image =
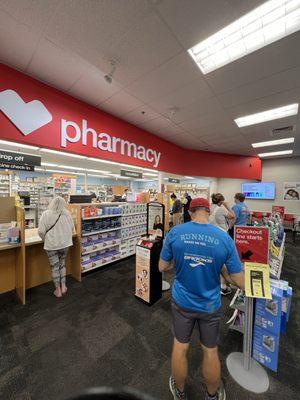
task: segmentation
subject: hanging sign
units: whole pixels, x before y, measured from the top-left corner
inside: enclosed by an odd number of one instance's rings
[[[240,258],[242,262],[256,262],[264,264],[268,264],[269,252],[269,230],[267,227],[239,226],[235,226],[235,242],[238,253]]]
[[[168,182],[171,183],[179,184],[180,182],[180,180],[175,178],[168,178]]]
[[[14,164],[26,165],[35,166],[40,166],[41,164],[41,158],[42,157],[25,154],[6,151],[0,150],[0,162]]]
[[[120,175],[125,177],[136,178],[140,179],[144,177],[143,176],[142,173],[134,171],[125,170],[121,170],[120,173]]]
[[[0,169],[18,170],[19,171],[34,171],[34,166],[26,165],[12,164],[8,163],[0,162]]]

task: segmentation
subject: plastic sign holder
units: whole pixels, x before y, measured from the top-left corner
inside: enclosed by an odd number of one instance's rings
[[[253,327],[253,298],[246,297],[245,302],[245,321],[243,347],[243,352],[234,352],[229,355],[226,360],[226,364],[229,372],[233,379],[245,389],[255,393],[263,393],[267,391],[269,387],[269,378],[265,369],[256,361],[252,357]],[[251,261],[261,263],[268,263],[269,255],[269,231],[263,227],[235,227],[235,240],[241,240],[240,235],[243,229],[245,232],[245,241],[247,241],[246,245],[252,244],[253,248],[257,239],[259,251],[254,251],[252,252],[255,259],[249,260],[243,260],[243,255],[239,252],[242,261]],[[257,231],[257,235],[254,235],[254,232],[247,232],[249,228]],[[240,229],[237,236],[237,229]],[[266,240],[267,244],[262,242]],[[237,248],[239,247],[239,243],[237,243]],[[260,235],[263,231],[264,235]],[[262,229],[262,232],[258,232]]]

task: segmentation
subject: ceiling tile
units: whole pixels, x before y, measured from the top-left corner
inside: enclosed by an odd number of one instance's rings
[[[225,109],[228,108],[264,97],[272,95],[288,90],[292,89],[296,87],[300,87],[300,67],[296,67],[277,74],[272,75],[268,77],[246,85],[241,86],[231,91],[226,92],[223,94],[218,96],[218,98],[223,105]]]
[[[111,97],[103,102],[100,103],[98,107],[102,110],[117,116],[121,116],[128,113],[133,110],[144,105],[141,101],[124,91],[120,91],[115,94]]]
[[[196,132],[204,128],[214,125],[218,124],[222,124],[223,128],[225,126],[232,125],[232,120],[223,110],[219,110],[219,112],[218,113],[212,112],[213,113],[208,113],[199,117],[189,119],[180,123],[179,125],[183,127],[185,129],[189,131],[196,131]]]
[[[300,98],[300,87],[294,89],[278,93],[275,95],[268,96],[243,104],[239,104],[233,107],[228,108],[226,111],[230,117],[231,116],[234,119],[247,115],[264,111],[294,103],[298,103]]]
[[[70,49],[80,55],[88,61],[100,68],[105,69],[107,62],[112,56],[111,51],[128,31],[133,29],[138,21],[142,21],[145,16],[152,11],[147,0],[113,1],[108,0],[98,1],[66,0],[61,0],[59,10],[47,27],[46,34],[55,42],[65,47]]]
[[[199,147],[201,144],[204,148],[205,146],[205,144],[191,135],[187,133],[183,134],[185,135],[179,135],[172,138],[172,143],[174,143],[184,148],[194,148],[198,143]]]
[[[299,46],[300,32],[298,32],[267,46],[210,73],[204,76],[216,94],[220,94],[238,87],[280,72],[300,65],[300,52],[296,50]]]
[[[0,61],[6,64],[21,70],[25,70],[32,57],[38,42],[39,37],[32,32],[28,27],[18,23],[8,14],[6,12],[0,11]]]
[[[124,115],[123,116],[122,118],[127,121],[138,126],[142,126],[146,123],[144,122],[160,117],[160,115],[149,107],[150,106],[142,106]]]
[[[44,30],[46,26],[53,16],[56,9],[59,3],[59,0],[44,1],[22,0],[1,0],[0,6],[0,10],[5,10],[8,16],[10,16],[16,21],[24,26],[24,25],[33,32],[38,32]],[[22,43],[25,39],[22,37]]]
[[[170,27],[178,39],[185,47],[187,49],[198,43],[200,41],[205,39],[210,35],[214,33],[233,21],[237,16],[233,7],[230,6],[226,0],[203,1],[195,0],[165,0],[158,4],[157,8],[160,14]]]
[[[172,117],[173,122],[179,124],[185,121],[208,114],[215,113],[216,115],[219,113],[223,113],[223,109],[218,101],[215,97],[207,99],[200,99],[193,103],[189,105],[179,109]],[[170,109],[162,109],[160,113],[168,117],[170,114]]]
[[[70,89],[69,94],[82,100],[90,104],[94,105],[98,105],[102,102],[109,98],[121,90],[121,87],[114,81],[110,84],[107,83],[104,78],[104,73],[101,71],[88,64],[87,64],[85,69],[82,75]]]
[[[142,77],[127,87],[128,92],[134,95],[147,103],[159,98],[185,85],[190,82],[199,78],[198,68],[194,64],[186,52],[182,52],[161,65],[146,75]]]
[[[149,103],[150,106],[158,111],[163,110],[169,110],[173,108],[182,108],[187,107],[191,104],[214,96],[213,92],[211,90],[207,84],[204,79],[200,78],[201,79],[194,80],[188,84],[181,87],[176,90],[169,93]]]
[[[83,62],[71,53],[59,47],[45,39],[44,39],[39,42],[38,47],[26,71],[31,75],[64,91],[67,91],[81,75],[83,71]]]

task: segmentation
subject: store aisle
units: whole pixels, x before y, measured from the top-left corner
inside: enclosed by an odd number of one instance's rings
[[[63,400],[76,390],[91,386],[102,385],[126,385],[139,388],[153,395],[159,400],[171,399],[168,388],[170,354],[172,341],[170,331],[169,293],[162,300],[150,308],[139,302],[133,296],[133,288],[134,258],[87,276],[81,284],[71,281],[68,296],[60,301],[49,295],[52,286],[47,284],[29,291],[27,305],[23,307],[14,303],[8,294],[0,296],[0,400],[16,399],[21,400]],[[294,289],[292,310],[287,336],[282,338],[278,374],[269,373],[271,384],[269,392],[261,396],[250,394],[244,391],[228,376],[224,362],[225,357],[232,351],[241,349],[241,334],[229,331],[223,324],[220,350],[223,362],[223,374],[226,380],[228,399],[237,400],[297,398],[300,389],[299,376],[300,356],[299,352],[300,334],[300,319],[296,312],[300,305],[300,279],[296,269],[299,265],[300,249],[288,239],[283,277],[289,280]],[[194,334],[192,348],[189,355],[191,363],[189,386],[190,399],[195,400],[203,398],[204,392],[199,379],[199,366],[200,350],[196,346],[197,336]],[[224,310],[229,314],[226,308],[230,299],[224,299]],[[298,353],[296,346],[298,341]]]

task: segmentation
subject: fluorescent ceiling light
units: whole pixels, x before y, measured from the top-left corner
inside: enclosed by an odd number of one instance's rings
[[[144,172],[143,175],[148,176],[150,176],[157,177],[157,173]]]
[[[156,169],[142,168],[145,172],[146,171],[158,173],[160,171],[154,170]]]
[[[0,140],[0,144],[2,144],[7,145],[15,147],[28,149],[37,150],[40,148],[36,146],[34,146],[23,144],[2,140]]]
[[[190,179],[196,179],[194,177],[186,176],[183,178]]]
[[[77,171],[77,170],[81,171],[85,171],[86,169],[84,168],[71,166],[63,165],[59,165],[60,168],[63,168]]]
[[[115,165],[120,165],[120,163],[106,160],[99,159],[90,157],[88,158],[86,158],[90,161],[100,162],[103,163]]]
[[[234,120],[238,127],[243,127],[261,123],[282,118],[295,115],[298,113],[298,103],[297,103],[277,108],[246,116],[238,118]]]
[[[285,150],[283,151],[272,152],[266,153],[261,153],[257,155],[260,157],[262,157],[277,156],[291,154],[293,153],[293,150]]]
[[[110,176],[106,175],[102,175],[92,174],[88,173],[88,176],[96,177],[101,178],[106,178],[104,177],[110,178]]]
[[[264,3],[206,39],[200,42],[188,50],[189,53],[203,73],[206,74],[247,55],[253,52],[285,37],[299,30],[300,28],[300,4],[299,0],[269,0]]]
[[[54,163],[53,163],[41,162],[41,165],[44,166],[55,167],[59,165]]]
[[[58,154],[58,155],[70,157],[82,159],[87,159],[87,157],[71,153],[63,152],[50,149],[43,148],[39,150],[42,152],[44,152],[54,154]]]
[[[110,174],[110,171],[101,170],[93,169],[87,169],[87,171],[92,172],[98,173],[101,174]]]
[[[71,174],[72,175],[80,175],[84,176],[86,174],[82,173],[61,170],[49,169],[45,169],[44,171],[46,172],[61,173],[69,175]]]
[[[253,148],[266,147],[268,146],[279,145],[285,144],[294,143],[294,138],[283,138],[285,139],[281,139],[269,141],[254,143],[252,144]]]

